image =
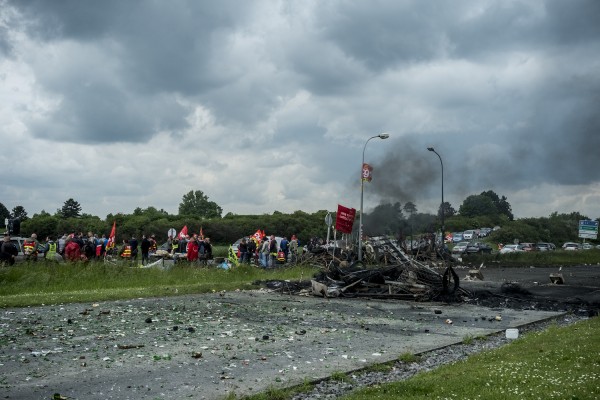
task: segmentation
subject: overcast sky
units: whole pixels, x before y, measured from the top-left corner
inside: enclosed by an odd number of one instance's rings
[[[168,1],[0,0],[0,165],[0,200],[9,210],[21,204],[30,216],[43,210],[53,213],[71,197],[81,204],[83,212],[99,216],[153,206],[175,214],[185,192],[200,190],[227,212],[238,214],[332,210],[339,204],[359,209],[361,160],[366,140],[384,131],[390,134],[389,140],[370,139],[364,159],[374,167],[372,182],[365,184],[365,212],[381,202],[414,202],[420,212],[436,212],[441,196],[441,162],[427,147],[433,146],[444,162],[444,198],[457,210],[466,196],[488,190],[507,197],[517,218],[576,211],[595,219],[600,213],[600,0],[446,1],[402,0]]]

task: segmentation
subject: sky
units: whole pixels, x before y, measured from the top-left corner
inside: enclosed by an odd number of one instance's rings
[[[30,216],[43,210],[52,214],[71,198],[79,202],[84,213],[100,216],[154,207],[176,215],[184,193],[199,190],[223,208],[223,214],[270,214],[274,212],[336,210],[338,204],[359,209],[361,194],[360,178],[362,158],[373,167],[373,180],[364,184],[364,209],[367,213],[381,202],[415,202],[418,211],[435,213],[441,201],[442,162],[444,197],[457,211],[465,197],[489,190],[507,198],[517,219],[577,211],[591,218],[600,217],[600,0],[459,0],[455,1],[399,0],[278,0],[160,1],[138,0],[0,0],[0,162],[4,169],[0,182],[0,202],[10,210],[21,204]],[[385,131],[389,139],[376,137]]]

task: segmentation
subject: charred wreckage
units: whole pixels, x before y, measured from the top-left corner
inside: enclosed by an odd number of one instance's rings
[[[287,282],[278,282],[268,286],[284,293],[303,293],[326,297],[361,297],[429,301],[439,300],[450,301],[460,301],[470,293],[460,287],[460,280],[452,266],[454,261],[447,252],[439,251],[434,240],[425,240],[410,251],[400,245],[396,240],[381,236],[368,239],[364,244],[365,263],[356,261],[352,262],[354,253],[352,247],[321,245],[314,243],[309,244],[299,261],[317,266],[322,270],[312,278],[309,288]],[[442,266],[442,272],[432,265]]]

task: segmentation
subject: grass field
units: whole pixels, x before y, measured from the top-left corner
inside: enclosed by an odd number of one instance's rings
[[[46,264],[41,262],[0,268],[0,307],[19,307],[33,305],[66,303],[181,295],[203,293],[214,291],[259,288],[254,282],[264,280],[288,280],[309,279],[315,272],[314,268],[300,266],[271,269],[267,270],[249,266],[241,266],[226,270],[215,267],[193,267],[186,263],[181,263],[168,270],[163,270],[156,268],[136,268],[126,264],[111,265],[100,262],[80,263]]]
[[[526,400],[551,399],[590,400],[600,398],[600,318],[596,317],[567,327],[553,327],[541,332],[528,334],[499,349],[479,354],[455,364],[447,365],[430,372],[419,374],[413,378],[405,381],[383,385],[358,391],[343,398],[347,400],[370,399],[442,400],[447,399]]]

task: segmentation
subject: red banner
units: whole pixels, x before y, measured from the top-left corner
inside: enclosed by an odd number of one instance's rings
[[[336,218],[336,222],[335,229],[340,232],[348,234],[352,233],[352,229],[354,222],[356,211],[354,208],[349,208],[342,206],[338,204],[338,208]]]

